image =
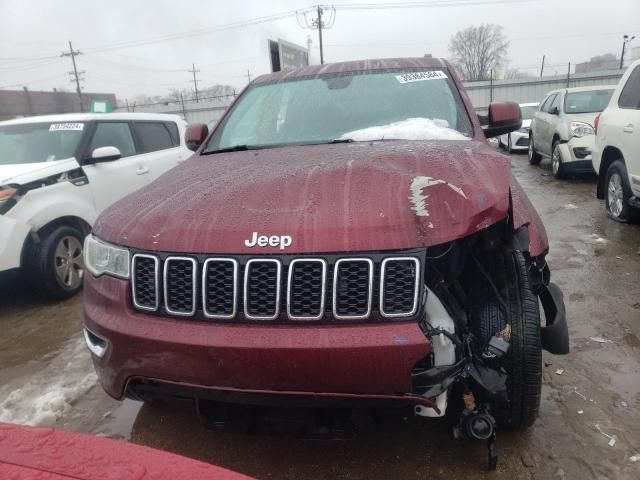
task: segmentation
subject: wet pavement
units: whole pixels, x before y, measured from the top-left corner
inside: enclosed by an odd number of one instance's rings
[[[112,400],[99,387],[80,333],[82,318],[82,295],[53,305],[34,298],[20,282],[5,279],[0,288],[0,421],[45,425],[128,440],[206,461],[259,478],[351,479],[390,478],[474,479],[499,477],[525,479],[613,479],[640,478],[640,462],[632,463],[628,458],[640,452],[640,226],[619,224],[607,218],[602,203],[594,198],[594,178],[579,177],[563,181],[553,179],[545,162],[541,167],[529,166],[525,155],[513,155],[513,170],[544,220],[551,243],[550,263],[553,279],[564,291],[571,336],[571,355],[554,357],[545,352],[542,400],[539,421],[525,433],[498,432],[498,447],[501,458],[497,473],[486,472],[486,449],[484,444],[452,440],[446,423],[424,419],[401,419],[362,429],[346,440],[301,440],[296,437],[209,431],[202,426],[192,406]]]

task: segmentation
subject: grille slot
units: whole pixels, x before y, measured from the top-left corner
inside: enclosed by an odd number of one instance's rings
[[[338,260],[335,264],[334,273],[333,296],[333,310],[335,318],[348,320],[363,319],[369,317],[371,312],[373,277],[373,263],[371,259],[357,258],[346,258]]]
[[[326,262],[322,259],[295,259],[290,263],[289,267],[287,287],[287,314],[289,319],[294,320],[319,320],[324,314],[326,290]]]
[[[420,264],[417,258],[395,257],[383,259],[381,266],[380,285],[380,313],[386,317],[393,317],[410,316],[417,312],[420,275]]]
[[[164,298],[165,308],[167,312],[175,315],[186,316],[190,316],[194,314],[196,310],[196,285],[197,263],[195,259],[187,257],[169,257],[165,260],[164,267]]]
[[[237,304],[238,264],[236,260],[223,258],[209,258],[203,263],[202,280],[202,292],[203,312],[206,317],[217,319],[231,319],[235,317]]]
[[[244,287],[244,314],[248,319],[259,320],[274,320],[279,316],[280,310],[281,266],[280,261],[275,259],[250,259],[245,266]]]
[[[132,295],[134,306],[140,310],[156,311],[159,305],[158,284],[158,273],[159,263],[157,257],[143,254],[135,254],[132,259]]]

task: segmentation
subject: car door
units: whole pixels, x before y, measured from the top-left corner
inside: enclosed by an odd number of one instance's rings
[[[132,121],[138,152],[140,153],[139,157],[145,161],[150,171],[149,177],[152,181],[190,156],[191,152],[185,147],[181,145],[181,141],[180,128],[176,122],[168,121]]]
[[[556,93],[551,93],[542,103],[539,111],[535,113],[532,127],[532,131],[536,152],[548,154],[544,148],[547,141],[548,133],[548,127],[550,114],[549,113],[549,107],[556,97]]]
[[[137,155],[135,142],[129,121],[97,121],[95,125],[82,160],[84,170],[88,178],[95,204],[98,213],[128,194],[134,192],[148,183],[150,171],[145,158],[141,155]],[[94,163],[90,161],[91,153],[98,147],[117,147],[123,157],[116,160]]]
[[[632,189],[636,195],[640,192],[640,65],[638,65],[629,76],[625,85],[622,90],[618,99],[618,114],[611,117],[616,117],[615,124],[610,127],[619,130],[611,137],[618,140],[620,149],[625,157],[625,161],[630,178],[629,179]]]

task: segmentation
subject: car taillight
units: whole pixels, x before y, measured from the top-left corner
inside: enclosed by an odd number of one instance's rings
[[[594,131],[597,135],[598,125],[599,127],[599,122],[601,114],[601,112],[597,114],[594,119]]]

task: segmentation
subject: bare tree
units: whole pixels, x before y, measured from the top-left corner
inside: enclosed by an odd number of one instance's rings
[[[449,49],[452,62],[465,81],[489,80],[491,69],[498,69],[507,62],[507,53],[509,42],[504,35],[502,26],[491,24],[484,24],[477,27],[471,26],[458,32],[450,38]]]

